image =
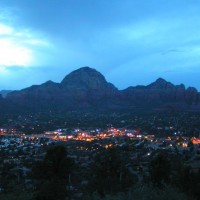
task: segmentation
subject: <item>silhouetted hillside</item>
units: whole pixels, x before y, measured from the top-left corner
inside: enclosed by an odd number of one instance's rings
[[[39,85],[34,85],[19,91],[15,91],[8,93],[6,100],[22,109],[32,110],[36,112],[41,111],[55,110],[58,111],[81,110],[92,110],[97,112],[104,110],[139,110],[158,110],[168,109],[183,110],[200,110],[200,100],[199,98],[200,94],[194,87],[185,88],[184,84],[175,85],[161,78],[158,79],[154,82],[146,86],[142,86],[130,87],[124,90],[119,90],[112,84],[107,82],[104,76],[99,72],[94,69],[88,67],[84,67],[70,73],[59,83],[55,83],[51,81],[47,81],[46,83]]]

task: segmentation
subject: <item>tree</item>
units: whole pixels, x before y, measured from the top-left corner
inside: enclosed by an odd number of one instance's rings
[[[44,158],[42,162],[37,163],[33,168],[33,176],[37,181],[38,179],[38,183],[37,187],[38,191],[35,199],[40,200],[51,200],[56,199],[60,200],[64,199],[67,195],[67,190],[68,178],[72,170],[73,164],[72,160],[67,157],[67,152],[65,147],[60,145],[56,146],[54,146],[48,149]]]
[[[109,194],[104,196],[103,200],[179,200],[177,199],[186,200],[192,200],[192,198],[190,198],[185,194],[184,193],[179,191],[177,188],[170,186],[166,186],[162,188],[154,187],[151,185],[137,185],[133,187],[125,193]],[[85,200],[99,200],[103,199],[96,193],[93,193],[93,194],[85,198]]]
[[[193,172],[189,166],[183,166],[177,173],[177,186],[184,192],[195,199],[200,200],[200,189],[199,191],[200,185],[200,170],[197,172]]]
[[[38,190],[37,194],[35,195],[35,199],[38,200],[63,200],[67,198],[65,197],[69,195],[68,194],[66,189],[66,185],[59,179],[54,177],[55,178],[51,178],[53,179],[43,181]]]
[[[116,148],[111,148],[107,150],[104,150],[96,155],[94,159],[94,164],[91,170],[92,172],[92,177],[89,185],[91,192],[97,191],[102,197],[107,193],[114,193],[119,191],[123,191],[131,185],[133,184],[134,179],[133,177],[125,166],[125,162],[122,157],[120,151]]]
[[[151,180],[153,184],[157,186],[161,186],[164,183],[169,183],[170,179],[170,170],[171,168],[169,160],[166,157],[166,155],[160,154],[158,154],[150,163],[149,169],[150,177]]]

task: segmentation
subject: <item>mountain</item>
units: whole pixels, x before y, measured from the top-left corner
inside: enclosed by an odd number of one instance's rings
[[[12,90],[2,90],[1,89],[0,94],[4,99],[6,97],[8,93],[12,92]]]
[[[56,83],[49,81],[41,85],[34,85],[28,88],[18,91],[14,91],[10,93],[7,97],[7,99],[18,106],[25,107],[26,109],[39,110],[53,109],[54,110],[67,110],[97,108],[104,107],[106,108],[111,100],[111,98],[117,94],[118,90],[115,86],[110,83],[108,83],[103,75],[94,69],[87,67],[83,67],[68,74],[60,83]]]
[[[64,111],[75,110],[93,110],[97,111],[108,110],[125,110],[150,109],[154,110],[159,109],[200,110],[200,93],[194,88],[190,87],[186,89],[183,84],[175,85],[161,78],[158,79],[154,82],[146,86],[142,86],[130,87],[124,90],[119,90],[112,84],[106,81],[105,77],[101,73],[90,67],[83,67],[76,70],[67,75],[60,83],[57,83],[50,81],[40,85],[34,85],[19,91],[15,91],[8,93],[6,100],[11,104],[21,108],[22,109],[31,110],[35,112],[46,110]]]
[[[79,69],[72,72],[64,78],[60,84],[60,87],[64,94],[69,94],[70,98],[72,95],[74,100],[75,98],[78,102],[79,101],[83,100],[88,102],[97,101],[105,97],[107,98],[108,97],[112,96],[118,91],[116,87],[110,83],[108,83],[103,75],[94,69],[88,67],[84,67]]]
[[[195,109],[193,108],[199,109],[200,98],[200,93],[194,88],[190,87],[186,89],[184,85],[183,84],[177,85],[175,85],[161,78],[159,78],[154,82],[146,86],[142,86],[130,87],[122,91],[123,95],[123,96],[126,100],[127,98],[132,102],[133,102],[137,105],[145,105],[156,108],[172,107],[175,109]]]
[[[64,88],[68,90],[77,90],[75,91],[81,90],[85,90],[92,91],[98,93],[111,93],[116,91],[118,89],[116,88],[115,88],[113,84],[107,82],[104,76],[99,72],[94,69],[88,67],[84,67],[82,68],[81,68],[72,72],[64,78],[60,84],[62,88]]]

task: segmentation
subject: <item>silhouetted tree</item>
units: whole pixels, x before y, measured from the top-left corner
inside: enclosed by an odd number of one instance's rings
[[[94,164],[91,171],[92,171],[92,177],[90,181],[89,187],[92,192],[97,191],[102,197],[107,193],[113,193],[121,191],[123,191],[131,185],[132,185],[134,181],[133,177],[125,166],[125,162],[120,154],[119,150],[115,148],[111,148],[107,150],[104,150],[96,155],[94,159]]]
[[[68,178],[71,172],[73,165],[73,164],[72,160],[67,157],[67,152],[65,147],[60,145],[57,146],[54,146],[48,149],[46,154],[42,162],[37,163],[35,167],[33,167],[33,178],[34,176],[37,181],[38,179],[38,183],[37,187],[38,191],[35,199],[40,200],[51,200],[56,199],[61,200],[66,198],[67,194],[67,188]]]
[[[165,155],[161,154],[158,154],[150,163],[149,169],[150,177],[151,180],[153,184],[157,186],[161,186],[163,182],[164,183],[169,183],[170,179],[170,176],[171,168],[169,160],[167,159]]]
[[[182,191],[186,193],[190,196],[196,198],[194,199],[200,200],[200,171],[196,172],[193,172],[189,166],[184,166],[177,172],[178,182],[177,180],[177,185]]]

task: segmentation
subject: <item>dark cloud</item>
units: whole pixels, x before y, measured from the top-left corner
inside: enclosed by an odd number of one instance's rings
[[[14,84],[14,87],[20,88],[45,81],[51,79],[58,82],[62,79],[64,75],[77,68],[88,65],[95,68],[105,74],[106,78],[120,88],[124,88],[130,85],[143,84],[147,84],[159,77],[163,77],[176,82],[178,81],[189,84],[189,82],[200,89],[200,81],[196,79],[192,79],[192,73],[199,74],[200,70],[198,67],[200,64],[199,56],[200,52],[200,2],[196,0],[154,0],[150,1],[142,0],[108,0],[33,0],[1,0],[0,5],[0,9],[4,11],[4,17],[0,17],[0,21],[8,24],[16,29],[22,31],[27,30],[26,38],[26,43],[20,40],[19,44],[31,50],[35,60],[30,65],[22,68],[14,67],[7,68],[7,77],[12,77],[13,81],[9,81],[4,77],[0,83],[0,89],[7,89],[5,84],[7,81],[9,89],[12,86],[13,82],[31,73],[31,78],[21,83],[18,80],[18,85]],[[6,16],[12,18],[12,20],[6,20]],[[178,76],[179,71],[184,75]],[[31,39],[27,37],[32,34]],[[189,72],[190,76],[185,76]]]

